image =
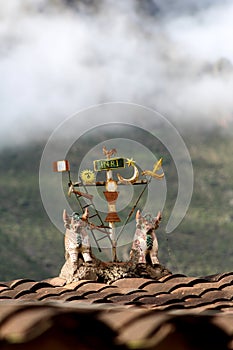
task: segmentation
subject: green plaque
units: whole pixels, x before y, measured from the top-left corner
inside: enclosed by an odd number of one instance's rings
[[[106,159],[96,160],[92,163],[94,163],[94,170],[97,171],[108,170],[120,168],[124,168],[125,166],[125,162],[124,158],[109,158],[111,159]]]

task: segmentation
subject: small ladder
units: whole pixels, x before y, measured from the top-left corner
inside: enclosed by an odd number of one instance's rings
[[[90,228],[90,230],[91,232],[94,240],[99,251],[100,252],[102,252],[98,242],[101,240],[105,239],[107,237],[110,241],[112,246],[112,241],[110,237],[110,233],[108,232],[100,215],[92,199],[85,198],[85,201],[89,201],[84,203],[84,201],[81,195],[74,193],[76,198],[83,213],[84,213],[85,209],[90,207],[92,209],[92,213],[89,217],[89,219],[93,218],[97,218],[100,224],[98,227],[105,232],[102,237],[98,238],[97,239],[93,231],[95,230]],[[74,187],[78,186],[79,187],[83,187],[84,190],[86,194],[89,194],[86,186],[83,182],[81,178],[80,179],[80,183]]]

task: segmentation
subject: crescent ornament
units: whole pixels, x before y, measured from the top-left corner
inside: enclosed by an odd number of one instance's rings
[[[130,166],[134,167],[134,172],[132,176],[133,177],[127,178],[129,179],[123,178],[119,173],[117,174],[118,180],[121,182],[119,183],[128,184],[133,184],[138,180],[139,176],[139,172],[137,166],[136,166],[134,161],[132,160],[134,159],[127,159],[127,163],[129,167]]]

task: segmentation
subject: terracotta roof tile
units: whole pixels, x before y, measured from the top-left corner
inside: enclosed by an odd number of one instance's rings
[[[227,313],[223,316],[224,315],[220,313],[214,316],[213,322],[216,326],[217,325],[227,332],[230,335],[228,336],[233,336],[233,314],[231,313],[227,314]]]
[[[123,293],[121,294],[125,294],[131,297],[132,299],[132,301],[138,300],[136,299],[143,296],[147,296],[148,294],[148,292],[144,290],[134,290],[136,291],[132,291],[127,293]]]
[[[167,313],[171,312],[175,310],[180,312],[180,310],[184,311],[184,304],[182,303],[170,303],[172,304],[167,304],[161,305],[154,307],[152,305],[153,310],[166,312]],[[146,305],[147,308],[152,308],[148,305]]]
[[[184,301],[188,298],[193,297],[198,297],[203,293],[203,289],[199,287],[194,286],[194,287],[189,286],[185,286],[183,287],[179,287],[176,289],[172,290],[171,294],[173,294],[180,298],[180,299]]]
[[[197,296],[198,297],[193,297],[186,300],[185,301],[184,305],[186,309],[193,309],[201,307],[199,306],[204,306],[209,304],[205,299]]]
[[[180,309],[178,304],[179,313],[169,313],[170,304],[162,311],[133,307],[117,307],[111,304],[111,309],[105,304],[93,304],[89,307],[81,302],[79,303],[67,302],[49,304],[44,302],[26,303],[14,301],[7,304],[0,303],[0,346],[4,344],[12,345],[12,349],[20,343],[23,344],[23,349],[39,349],[42,345],[41,341],[43,338],[43,349],[67,349],[71,348],[88,349],[127,349],[131,348],[142,349],[164,350],[169,348],[176,349],[228,349],[233,337],[233,313],[226,314],[227,321],[222,313],[196,314],[192,313],[186,314]],[[205,311],[204,307],[200,307],[199,312]]]
[[[231,283],[233,276],[232,272],[203,278],[188,277],[180,274],[166,276],[158,281],[144,278],[130,278],[120,279],[114,282],[110,285],[87,280],[81,280],[68,285],[60,286],[62,281],[58,278],[38,282],[26,279],[20,279],[1,284],[3,288],[0,292],[0,299],[14,299],[38,301],[55,300],[67,301],[82,300],[86,303],[111,303],[121,305],[139,305],[154,308],[163,306],[163,310],[166,306],[171,310],[171,304],[174,308],[199,308],[204,305],[212,305],[218,302],[233,301],[233,287]],[[226,307],[230,308],[232,305],[228,303]]]
[[[160,328],[162,324],[171,318],[171,316],[160,313],[157,314],[155,318],[155,312],[149,313],[145,311],[141,314],[134,313],[134,317],[130,318],[130,322],[124,322],[121,327],[117,329],[119,333],[119,341],[126,343],[133,343],[135,344],[143,339],[146,339],[150,337],[150,334]]]
[[[7,286],[10,288],[15,288],[20,285],[23,284],[30,282],[33,283],[39,283],[35,281],[34,280],[25,278],[20,278],[22,279],[18,279],[6,282]]]
[[[83,295],[87,295],[87,294],[95,292],[99,292],[103,289],[107,288],[106,284],[102,283],[93,282],[91,283],[87,283],[78,286],[74,289],[78,292]]]
[[[14,283],[14,281],[11,283],[10,288],[16,290],[20,291],[23,290],[28,290],[37,289],[38,284],[39,285],[41,285],[42,282],[32,281],[23,280],[19,280]]]
[[[44,323],[49,330],[54,321],[55,331],[59,328],[54,320],[63,316],[67,325],[74,318],[89,314],[91,322],[103,326],[108,333],[112,334],[111,343],[116,347],[120,344],[141,349],[148,346],[148,340],[151,349],[156,350],[158,344],[160,350],[166,349],[165,344],[175,349],[172,344],[181,336],[184,341],[189,343],[190,339],[183,334],[188,329],[192,329],[191,325],[203,334],[202,325],[212,339],[216,334],[211,333],[216,330],[230,339],[230,345],[233,337],[233,272],[226,272],[221,274],[203,277],[189,277],[180,274],[168,275],[157,281],[145,278],[125,278],[117,280],[111,284],[99,283],[87,280],[81,280],[64,286],[64,279],[54,278],[41,281],[35,281],[28,279],[19,279],[7,282],[0,282],[0,348],[2,339],[12,342],[8,339],[28,339],[29,336],[39,337],[35,329]],[[221,346],[221,350],[229,348]],[[42,326],[41,333],[45,332]],[[189,312],[189,317],[184,316]],[[76,324],[80,326],[80,321]],[[227,321],[224,316],[226,313]]]
[[[3,287],[3,285],[0,289],[0,294],[8,290],[9,291],[12,289],[6,286]]]
[[[233,302],[231,301],[216,301],[211,305],[213,305],[213,309],[219,311],[223,312],[228,311],[232,311],[233,307]]]
[[[124,304],[128,305],[126,304],[131,303],[133,302],[132,297],[133,296],[129,295],[125,294],[127,295],[116,295],[110,296],[106,299],[109,301],[118,305],[126,305]]]
[[[122,288],[129,288],[140,289],[145,283],[149,283],[151,281],[150,279],[142,278],[124,278],[115,281],[110,285],[113,285]]]
[[[223,290],[215,289],[213,288],[202,292],[201,297],[206,299],[207,301],[208,299],[212,301],[223,301],[227,300],[227,301],[232,299],[232,297],[231,293],[224,292]]]
[[[146,293],[148,292],[142,289],[140,289],[129,287],[122,287],[112,286],[112,285],[110,286],[116,289],[114,290],[117,290],[121,292],[123,294],[132,294],[136,292]],[[109,287],[108,288],[109,290]]]
[[[71,292],[62,295],[61,298],[58,299],[66,301],[77,300],[82,300],[87,301],[87,299],[81,295],[76,292],[78,291],[73,290],[75,291],[69,291]]]
[[[135,321],[135,317],[136,318],[144,317],[145,313],[145,309],[141,308],[128,308],[126,313],[124,308],[123,310],[122,307],[111,307],[111,309],[106,309],[105,312],[100,315],[100,318],[112,327],[112,328],[118,332],[118,331],[122,331],[126,329],[128,325]],[[148,315],[151,311],[147,311]],[[151,313],[153,313],[152,310]]]
[[[9,286],[5,283],[0,282],[0,294],[1,292],[2,291],[9,288]]]
[[[35,292],[36,291],[41,290],[39,289],[55,288],[55,287],[48,283],[43,281],[39,282],[37,282],[33,285],[31,286],[30,290]]]
[[[201,284],[205,284],[209,282],[210,282],[206,277],[186,277],[188,276],[173,274],[175,275],[168,275],[163,277],[158,280],[160,282],[167,283],[175,286],[181,284],[181,285],[184,284],[187,286],[195,286]],[[215,281],[211,281],[213,284]]]
[[[192,285],[196,288],[198,288],[203,291],[210,289],[211,289],[215,288],[213,289],[219,288],[219,284],[218,284],[215,282],[208,282],[206,279],[205,281],[196,283]]]
[[[48,297],[55,296],[55,297],[59,294],[57,294],[55,289],[51,288],[43,288],[39,290],[35,293],[35,296],[36,300],[43,300],[47,298]]]
[[[223,285],[221,288],[221,290],[225,292],[225,293],[229,293],[229,295],[232,295],[232,299],[230,300],[233,300],[233,284],[231,285]]]
[[[22,301],[28,301],[29,303],[29,301],[33,302],[38,301],[38,299],[36,293],[28,291],[30,292],[26,293],[23,293],[25,294],[18,296],[20,297],[16,299]]]
[[[111,290],[106,289],[99,292],[99,291],[91,293],[89,293],[86,295],[84,296],[89,300],[91,300],[98,297],[102,299],[106,299],[106,300],[110,297],[117,296],[121,296],[122,294],[117,288],[115,289],[109,289]]]
[[[159,281],[163,282],[173,279],[178,278],[182,277],[181,278],[185,277],[186,278],[187,276],[183,274],[177,273],[173,273],[175,274],[168,274],[159,278]]]
[[[9,289],[9,287],[5,286],[0,286],[0,293]]]
[[[10,318],[10,315],[1,326],[1,333],[0,333],[3,338],[7,335],[9,335],[13,338],[16,338],[22,334],[24,334],[25,335],[32,324],[36,323],[40,320],[45,320],[48,316],[52,314],[53,310],[47,307],[35,307],[30,306],[26,311],[25,308],[23,308],[19,309],[12,314]]]
[[[80,302],[78,301],[82,302],[89,303],[87,302],[89,301],[84,298],[77,295],[77,293],[73,292],[71,292],[65,295],[49,295],[45,296],[40,299],[41,302],[50,302],[54,301],[69,302],[73,301]]]
[[[81,289],[79,290],[81,291],[82,289],[80,288],[84,286],[85,291],[86,290],[94,290],[96,289],[108,287],[108,285],[103,283],[98,283],[94,281],[88,280],[79,280],[65,285],[64,288],[75,290]],[[90,288],[89,286],[90,284]]]
[[[13,289],[9,288],[11,289],[8,289],[4,291],[2,291],[1,295],[0,293],[0,298],[3,299],[6,297],[10,298],[11,299],[15,299],[18,297],[16,296],[20,294],[20,291]]]
[[[164,293],[156,296],[150,295],[152,296],[145,296],[137,298],[137,302],[139,302],[143,304],[148,304],[155,305],[155,306],[167,304],[167,305],[177,303],[180,301],[175,296],[168,293]]]
[[[216,282],[226,278],[227,279],[232,282],[233,280],[233,272],[229,271],[231,272],[225,272],[217,274],[206,276],[203,278],[209,281],[213,281],[213,282],[215,281]]]
[[[52,286],[61,287],[65,285],[66,284],[66,280],[62,278],[58,277],[53,277],[55,278],[52,278],[44,280],[44,282],[46,282],[52,285]]]
[[[169,293],[170,289],[171,289],[175,286],[174,285],[173,283],[165,282],[164,283],[153,281],[151,281],[149,282],[143,286],[143,290],[145,290],[149,292],[149,293],[154,295],[162,293]]]
[[[22,345],[21,349],[57,349],[55,350],[75,348],[90,350],[95,348],[106,349],[125,348],[116,346],[115,342],[116,334],[110,327],[99,320],[97,315],[96,310],[80,310],[57,306],[38,303],[33,305],[29,304],[25,304],[19,308],[16,304],[15,310],[11,310],[0,326],[0,345],[1,349],[11,349]],[[90,338],[90,328],[92,336]]]

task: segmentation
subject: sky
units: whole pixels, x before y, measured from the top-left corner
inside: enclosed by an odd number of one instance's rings
[[[175,1],[167,0],[140,0],[115,1],[111,0],[91,1],[86,5],[82,1],[54,0],[9,0],[2,3],[0,9],[0,108],[1,117],[0,138],[0,147],[19,144],[46,137],[64,120],[78,111],[97,104],[120,101],[139,104],[156,110],[169,120],[178,124],[186,123],[209,127],[216,124],[225,128],[232,121],[233,109],[233,48],[231,44],[233,29],[233,1],[225,0],[179,0]]]

